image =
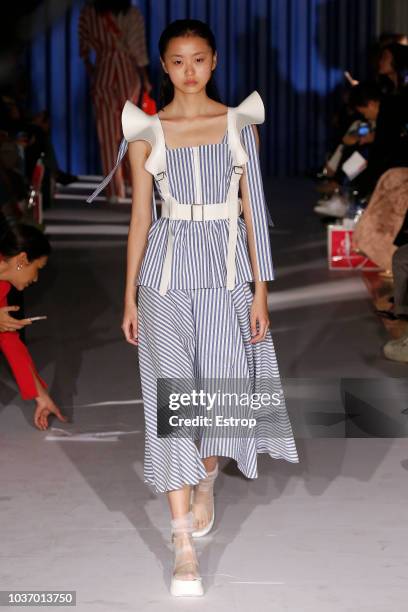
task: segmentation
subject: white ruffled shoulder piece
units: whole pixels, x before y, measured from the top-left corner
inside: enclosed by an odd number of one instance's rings
[[[128,148],[128,143],[137,140],[146,140],[151,144],[152,150],[145,163],[145,169],[155,175],[165,169],[165,144],[160,122],[157,114],[153,115],[147,114],[140,108],[127,99],[123,108],[121,116],[123,136],[119,149],[117,159],[115,165],[107,176],[101,182],[91,196],[87,198],[86,202],[91,203],[107,185],[111,180],[125,155]]]
[[[128,100],[125,104],[122,113],[122,129],[124,137],[128,142],[132,142],[136,140],[143,140],[147,141],[151,144],[152,149],[145,163],[145,169],[149,172],[154,175],[164,170],[166,164],[164,139],[160,121],[157,114],[151,115],[147,114],[140,108]]]
[[[237,165],[245,164],[248,160],[248,155],[241,141],[241,131],[246,125],[257,124],[262,124],[265,120],[265,108],[260,94],[255,90],[236,107],[229,107],[228,112],[228,132],[231,149],[235,156],[234,163]]]

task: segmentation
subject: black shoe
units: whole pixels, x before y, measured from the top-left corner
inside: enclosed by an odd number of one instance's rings
[[[75,182],[78,182],[78,176],[59,170],[56,175],[56,181],[64,186]]]
[[[408,321],[408,315],[402,314],[397,315],[392,311],[394,310],[385,310],[375,309],[375,313],[379,316],[386,319],[394,321],[397,320],[401,320]]]

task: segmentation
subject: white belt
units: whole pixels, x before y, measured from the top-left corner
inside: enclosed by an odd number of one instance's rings
[[[240,197],[234,202],[235,207],[227,202],[212,204],[182,204],[171,196],[163,201],[162,206],[162,216],[173,219],[182,220],[203,221],[229,218],[230,214],[238,217],[242,211],[242,201]]]
[[[162,217],[179,220],[202,221],[221,219],[229,219],[229,236],[227,258],[227,289],[233,289],[235,282],[235,251],[237,239],[237,219],[242,211],[242,201],[240,197],[232,201],[213,204],[182,204],[176,200],[172,196],[168,196],[162,203]],[[167,246],[165,258],[163,266],[159,293],[165,295],[171,275],[174,236],[169,224]]]

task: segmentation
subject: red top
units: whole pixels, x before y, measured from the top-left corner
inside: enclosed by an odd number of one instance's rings
[[[38,393],[32,373],[33,370],[44,388],[48,388],[46,382],[39,376],[29,352],[27,348],[20,338],[18,331],[11,332],[0,332],[0,349],[4,354],[8,361],[19,388],[22,399],[33,399],[37,397]],[[7,295],[11,287],[10,282],[0,280],[0,307],[8,306]]]

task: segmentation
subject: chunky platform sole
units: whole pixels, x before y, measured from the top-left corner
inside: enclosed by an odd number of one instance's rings
[[[183,580],[173,577],[171,581],[171,585],[170,589],[171,595],[176,596],[202,596],[204,593],[202,581],[202,578],[191,580]]]

